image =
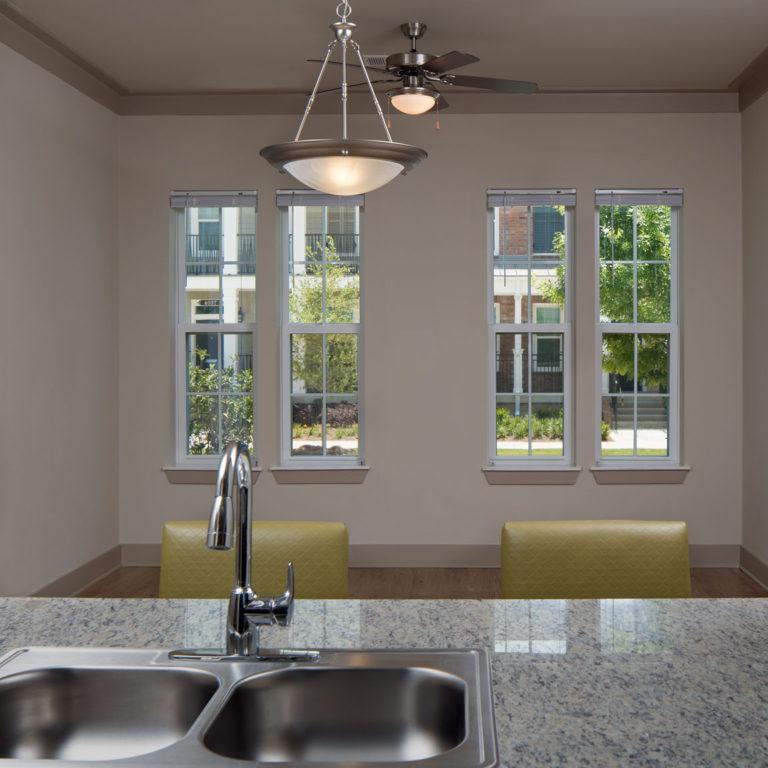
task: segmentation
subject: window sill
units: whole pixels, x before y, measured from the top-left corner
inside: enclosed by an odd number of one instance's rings
[[[491,485],[575,485],[582,468],[578,467],[549,468],[545,467],[527,468],[523,467],[517,468],[493,466],[481,467],[487,483]]]
[[[362,484],[370,468],[366,466],[309,467],[295,466],[275,466],[269,468],[275,479],[280,484]]]
[[[184,484],[215,485],[219,469],[212,467],[164,466],[162,470],[171,484]],[[262,470],[256,466],[251,468],[252,476],[252,484],[254,484]]]
[[[686,466],[652,466],[644,467],[592,466],[590,470],[598,484],[683,484],[691,468]]]

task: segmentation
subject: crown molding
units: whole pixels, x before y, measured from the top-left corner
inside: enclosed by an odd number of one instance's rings
[[[605,113],[714,113],[739,111],[738,93],[733,92],[541,92],[530,95],[518,95],[488,92],[444,92],[451,105],[450,114]],[[129,94],[120,97],[119,110],[120,115],[258,115],[275,114],[300,115],[306,106],[307,94],[299,93],[230,92],[226,93],[150,94]],[[349,114],[373,114],[370,95],[359,93],[349,96],[348,109]],[[313,107],[313,114],[339,114],[338,98],[317,99]],[[427,115],[435,116],[441,114],[430,111]]]
[[[768,91],[768,47],[761,54],[748,65],[729,85],[729,89],[739,92],[739,110],[743,111]]]
[[[0,0],[0,41],[10,48],[113,112],[118,113],[120,98],[127,91],[96,68],[55,39],[30,22],[5,0]]]
[[[133,93],[28,20],[6,0],[0,0],[0,41],[9,47],[118,115],[135,116],[170,115],[233,115],[301,114],[306,106],[307,94],[257,91],[174,93]],[[624,113],[725,113],[742,111],[768,90],[768,48],[733,81],[727,91],[657,91],[653,92],[593,91],[545,91],[529,95],[443,90],[451,106],[450,114]],[[370,96],[366,93],[350,94],[348,107],[351,114],[371,113]],[[338,95],[326,95],[317,99],[313,108],[315,114],[338,114]]]

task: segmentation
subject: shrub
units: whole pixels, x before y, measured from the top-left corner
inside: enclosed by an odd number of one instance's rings
[[[563,439],[563,416],[561,411],[554,409],[544,409],[533,414],[531,421],[531,439]],[[514,416],[505,408],[498,408],[496,413],[497,439],[512,437],[518,439],[526,439],[528,435],[528,415]]]

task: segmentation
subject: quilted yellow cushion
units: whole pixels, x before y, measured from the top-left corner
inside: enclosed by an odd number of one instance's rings
[[[251,586],[260,595],[278,595],[284,592],[288,562],[294,562],[295,596],[300,599],[330,599],[347,597],[348,537],[347,528],[343,523],[325,522],[269,522],[259,521],[252,524],[252,563]],[[167,522],[163,529],[159,597],[164,598],[227,598],[234,585],[235,564],[234,551],[210,550],[206,548],[208,521]]]
[[[602,521],[546,521],[506,523],[502,530],[501,555],[501,575],[502,597],[509,599],[566,599],[690,597],[690,579],[687,528],[684,522],[606,520]]]

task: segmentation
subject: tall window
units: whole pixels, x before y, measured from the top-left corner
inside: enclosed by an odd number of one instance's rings
[[[598,277],[597,341],[601,354],[599,364],[599,463],[658,461],[676,463],[679,459],[679,355],[677,294],[678,268],[678,221],[683,199],[682,191],[598,190],[596,194],[596,213]]]
[[[282,460],[284,464],[359,465],[362,461],[362,434],[360,384],[361,355],[360,224],[364,196],[339,197],[304,191],[298,192],[280,191],[276,198],[281,212],[282,325]]]
[[[488,266],[489,286],[490,429],[489,459],[493,464],[570,463],[572,454],[570,434],[570,322],[569,279],[574,190],[554,190],[516,191],[490,190],[487,197],[490,222]]]
[[[252,192],[173,192],[170,201],[175,218],[176,312],[175,334],[176,460],[181,465],[204,465],[207,457],[217,457],[230,440],[239,439],[254,453],[254,386],[256,235],[256,195]]]

